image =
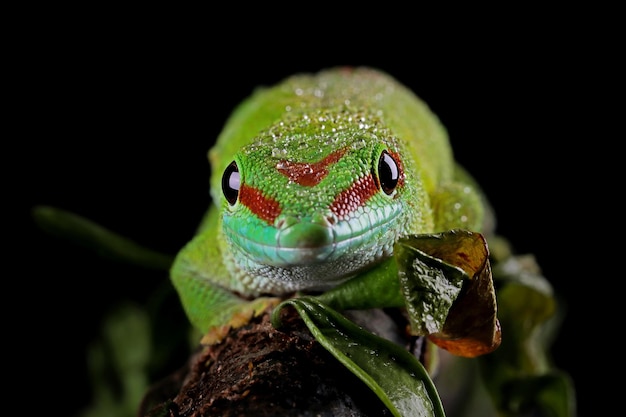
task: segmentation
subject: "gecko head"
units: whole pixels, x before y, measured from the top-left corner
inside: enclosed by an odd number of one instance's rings
[[[359,123],[341,127],[343,137],[339,141],[336,134],[311,133],[309,123],[303,130],[293,125],[289,127],[289,135],[269,132],[266,136],[273,139],[253,143],[243,148],[223,171],[221,182],[223,195],[222,214],[222,229],[239,269],[251,274],[265,274],[285,282],[286,287],[296,290],[322,286],[320,282],[335,282],[352,275],[391,254],[392,248],[399,235],[405,233],[415,211],[410,208],[412,194],[406,194],[404,164],[395,140],[384,136],[384,129],[367,130],[361,117]],[[331,125],[330,132],[340,130]],[[278,147],[275,137],[282,138]]]
[[[222,229],[239,268],[251,274],[270,274],[276,279],[285,279],[289,288],[302,289],[309,287],[321,288],[320,279],[329,284],[345,278],[391,254],[393,243],[404,230],[408,211],[401,199],[394,198],[401,174],[394,160],[387,151],[382,151],[378,159],[376,177],[371,172],[361,175],[353,175],[352,183],[339,187],[336,183],[320,184],[316,187],[291,182],[281,183],[276,191],[266,183],[264,190],[246,182],[239,170],[239,164],[232,162],[224,173],[222,185],[226,203],[222,215]],[[271,182],[269,176],[265,182]]]
[[[311,209],[299,213],[268,200],[269,196],[252,198],[258,205],[244,205],[248,198],[244,195],[257,193],[243,185],[235,203],[222,213],[222,229],[237,268],[252,280],[263,277],[262,290],[279,293],[300,290],[322,290],[332,287],[360,271],[375,264],[392,253],[393,244],[402,232],[403,212],[401,204],[378,205],[363,205],[352,211],[349,205],[356,205],[358,200],[357,194],[339,192],[334,200],[337,204],[322,205],[312,204]],[[276,216],[269,222],[264,219],[269,213],[259,215],[259,211],[276,206]],[[313,192],[308,203],[319,200],[319,195]],[[368,181],[356,181],[360,184]]]

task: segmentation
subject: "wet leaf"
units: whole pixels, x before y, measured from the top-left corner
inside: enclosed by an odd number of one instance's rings
[[[416,237],[408,243],[400,242],[396,245],[396,259],[399,271],[398,275],[411,325],[412,334],[424,336],[442,331],[443,327],[453,303],[460,293],[466,274],[460,269],[431,256],[407,243],[418,244],[421,238]]]
[[[492,280],[487,243],[481,234],[460,230],[453,230],[437,234],[423,235],[415,235],[401,239],[396,245],[395,249],[400,281],[410,319],[413,333],[420,335],[428,335],[429,339],[440,347],[458,356],[473,357],[489,353],[496,349],[501,341],[501,332],[497,314],[496,298]]]
[[[365,383],[381,400],[395,417],[422,416],[445,416],[439,395],[428,373],[417,358],[401,347],[385,339],[365,331],[332,309],[313,297],[302,297],[287,300],[280,304],[272,313],[272,322],[275,327],[280,327],[280,309],[290,305],[296,309],[317,341],[331,353],[338,360]]]

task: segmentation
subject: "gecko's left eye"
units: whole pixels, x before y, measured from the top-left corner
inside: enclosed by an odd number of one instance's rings
[[[397,162],[395,160],[387,151],[383,151],[379,159],[378,166],[378,177],[381,188],[387,195],[392,194],[398,184],[400,173]]]
[[[225,170],[222,179],[222,187],[223,193],[226,199],[230,205],[234,205],[236,202],[238,197],[240,186],[240,175],[237,164],[234,160],[228,166]]]

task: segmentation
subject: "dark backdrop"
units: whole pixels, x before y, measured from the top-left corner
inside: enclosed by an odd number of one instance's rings
[[[410,35],[365,38],[339,33],[326,39],[313,36],[300,41],[295,32],[264,34],[261,26],[235,43],[224,44],[224,38],[233,38],[233,33],[187,29],[184,24],[131,27],[88,23],[56,27],[35,36],[28,51],[21,51],[19,93],[16,105],[27,111],[14,138],[27,162],[14,175],[27,181],[25,205],[48,204],[76,212],[152,248],[173,254],[190,238],[209,200],[207,151],[233,107],[259,85],[270,85],[295,72],[312,71],[334,65],[369,65],[388,71],[424,99],[448,128],[457,159],[469,169],[483,186],[497,212],[499,232],[510,239],[520,253],[533,253],[570,311],[554,348],[555,365],[570,372],[583,390],[582,362],[590,334],[580,325],[587,313],[579,309],[577,284],[584,278],[571,248],[579,237],[574,228],[585,224],[586,208],[578,204],[583,186],[572,172],[572,127],[578,116],[569,112],[582,87],[572,88],[571,72],[578,60],[574,42],[525,32],[523,27],[472,37],[456,35],[447,43],[438,38],[411,40]],[[84,351],[97,334],[102,314],[121,299],[141,299],[156,280],[167,280],[166,274],[144,272],[101,260],[98,256],[40,232],[22,211],[28,238],[19,248],[29,255],[20,263],[19,282],[25,284],[30,316],[20,311],[28,330],[27,343],[54,349],[53,360],[46,360],[48,375],[63,375],[73,382],[61,389],[87,401],[90,390],[85,372]]]

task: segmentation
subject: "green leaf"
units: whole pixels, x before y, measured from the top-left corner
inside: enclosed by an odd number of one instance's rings
[[[420,362],[406,350],[387,340],[365,331],[320,301],[312,297],[302,297],[287,300],[281,303],[272,313],[272,322],[275,327],[280,327],[280,310],[290,304],[296,309],[317,341],[373,391],[396,417],[430,416],[439,417],[446,416],[437,391],[428,373]]]
[[[498,396],[500,400],[499,404],[504,416],[516,417],[522,415],[527,415],[532,412],[542,416],[565,417],[575,417],[575,399],[573,384],[568,374],[555,370],[541,375],[528,375],[510,379],[503,385]]]
[[[451,306],[460,293],[464,280],[467,276],[462,269],[445,263],[441,260],[431,256],[416,247],[420,241],[420,237],[415,237],[410,240],[399,242],[395,248],[399,273],[399,278],[404,296],[413,334],[425,336],[434,333],[441,332]]]
[[[58,208],[47,206],[37,206],[32,209],[32,214],[35,221],[43,230],[59,237],[70,240],[80,245],[91,249],[103,256],[113,260],[123,261],[150,269],[163,270],[168,270],[173,260],[173,256],[160,253],[141,246],[127,238],[121,236],[87,219],[75,214]]]
[[[102,325],[100,337],[91,344],[87,352],[87,363],[89,370],[93,392],[91,404],[81,412],[81,417],[102,417],[115,415],[122,417],[134,416],[144,394],[149,386],[149,371],[150,363],[155,347],[151,345],[150,317],[143,307],[133,304],[122,304],[106,316]]]
[[[574,415],[576,406],[573,384],[568,375],[555,369],[548,354],[551,343],[555,338],[563,312],[559,310],[551,285],[543,276],[532,255],[511,256],[500,262],[494,264],[493,276],[498,286],[499,319],[506,334],[499,349],[492,354],[479,359],[486,386],[503,416],[516,416],[528,413],[532,410],[540,414],[558,417],[570,417]]]

